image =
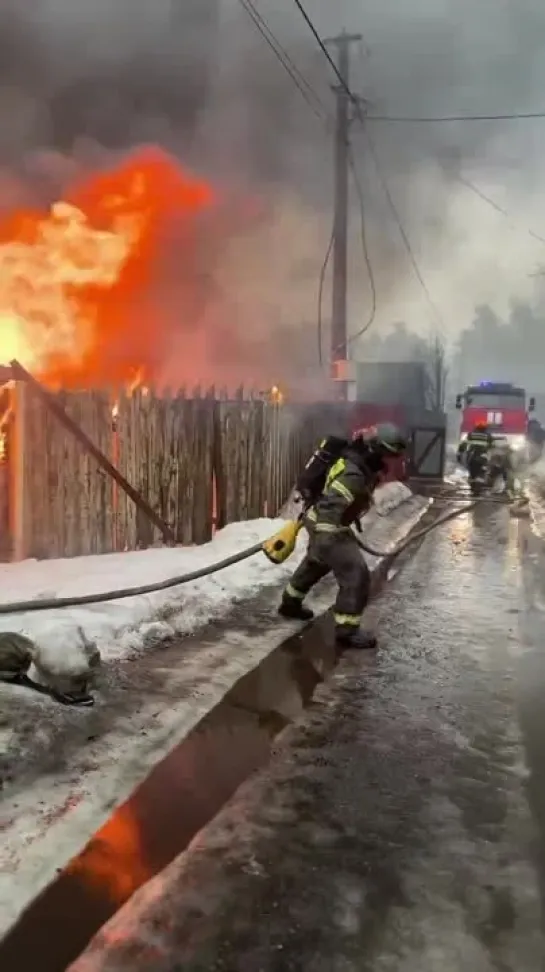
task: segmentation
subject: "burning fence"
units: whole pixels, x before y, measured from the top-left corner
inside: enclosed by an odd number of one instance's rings
[[[178,542],[196,542],[208,538],[212,529],[213,482],[219,523],[273,511],[284,498],[298,446],[292,424],[284,437],[279,415],[285,399],[273,364],[256,328],[230,325],[241,309],[225,299],[216,270],[230,239],[260,215],[251,207],[239,207],[236,216],[220,193],[158,150],[149,147],[66,188],[63,199],[49,208],[12,212],[0,225],[0,365],[16,358],[60,399],[114,467],[120,466],[126,478],[173,527]],[[0,534],[5,537],[7,517],[17,523],[18,551],[37,556],[59,556],[134,548],[154,541],[154,533],[79,445],[21,386],[15,417],[17,482],[5,469],[0,489]],[[264,389],[253,402],[226,402],[226,394],[169,393],[164,383],[165,361],[178,386],[244,385]],[[10,404],[0,411],[0,469],[7,466],[13,415]],[[18,511],[5,512],[7,494]]]
[[[298,469],[314,443],[315,431],[297,407],[283,406],[256,398],[218,399],[212,391],[208,395],[156,394],[152,389],[120,390],[115,399],[115,421],[112,421],[112,397],[108,391],[47,393],[32,378],[16,383],[15,433],[10,453],[13,510],[11,520],[16,525],[15,548],[17,557],[60,557],[136,549],[159,543],[201,543],[211,538],[215,529],[231,522],[275,513],[287,498]]]

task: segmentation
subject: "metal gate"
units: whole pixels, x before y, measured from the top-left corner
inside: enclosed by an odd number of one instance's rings
[[[443,478],[446,446],[446,432],[445,427],[417,427],[412,428],[410,432],[410,444],[408,470],[410,478],[439,479]]]

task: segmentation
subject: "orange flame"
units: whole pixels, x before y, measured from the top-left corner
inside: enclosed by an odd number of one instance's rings
[[[53,384],[89,386],[120,382],[136,389],[153,369],[153,313],[145,301],[160,272],[159,259],[165,252],[165,240],[181,227],[186,236],[191,236],[194,219],[209,207],[214,197],[209,187],[183,171],[172,159],[152,149],[141,152],[111,172],[105,172],[71,189],[65,201],[54,204],[47,213],[32,212],[14,213],[0,228],[0,364],[15,358],[35,373]]]
[[[275,384],[270,391],[270,399],[271,403],[281,405],[284,403],[284,394],[280,388]]]
[[[79,856],[71,861],[67,869],[73,874],[78,874],[95,889],[107,893],[110,900],[119,905],[125,901],[144,883],[151,877],[150,870],[143,859],[138,822],[127,806],[122,806],[99,830]]]

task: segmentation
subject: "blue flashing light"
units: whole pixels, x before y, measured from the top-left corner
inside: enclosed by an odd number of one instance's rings
[[[491,385],[492,383],[489,381],[482,381],[479,383],[479,387],[487,387]]]

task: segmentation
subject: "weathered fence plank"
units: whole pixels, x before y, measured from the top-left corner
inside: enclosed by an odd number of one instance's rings
[[[212,479],[214,402],[203,398],[187,399],[182,393],[157,395],[152,391],[144,393],[140,390],[131,395],[120,394],[118,398],[116,428],[117,452],[120,471],[145,498],[158,515],[171,526],[177,543],[203,543],[212,537]],[[160,540],[160,535],[141,518],[124,496],[117,498],[117,541],[119,549],[139,549]]]
[[[25,471],[23,477],[27,556],[56,557],[139,549],[164,541],[157,522],[170,530],[178,544],[204,543],[212,537],[215,505],[217,527],[240,520],[276,515],[286,500],[301,467],[315,445],[319,433],[311,415],[301,408],[252,398],[239,389],[235,399],[220,398],[212,389],[204,395],[199,388],[188,393],[146,389],[64,393],[56,399],[112,464],[132,488],[151,509],[146,516],[106,471],[100,470],[94,458],[29,388],[24,411]]]
[[[217,489],[217,522],[220,527],[226,523],[263,517],[267,495],[267,481],[269,473],[269,452],[267,438],[266,406],[264,402],[243,400],[240,391],[237,401],[220,401],[216,407],[216,419],[214,460]]]
[[[26,556],[43,557],[60,557],[109,552],[113,549],[112,526],[112,495],[111,480],[100,470],[95,460],[89,456],[68,429],[64,428],[36,396],[30,393],[26,397],[24,417],[24,446],[25,454],[24,499]],[[71,392],[57,396],[57,401],[107,456],[111,455],[111,419],[108,398],[99,392]]]

